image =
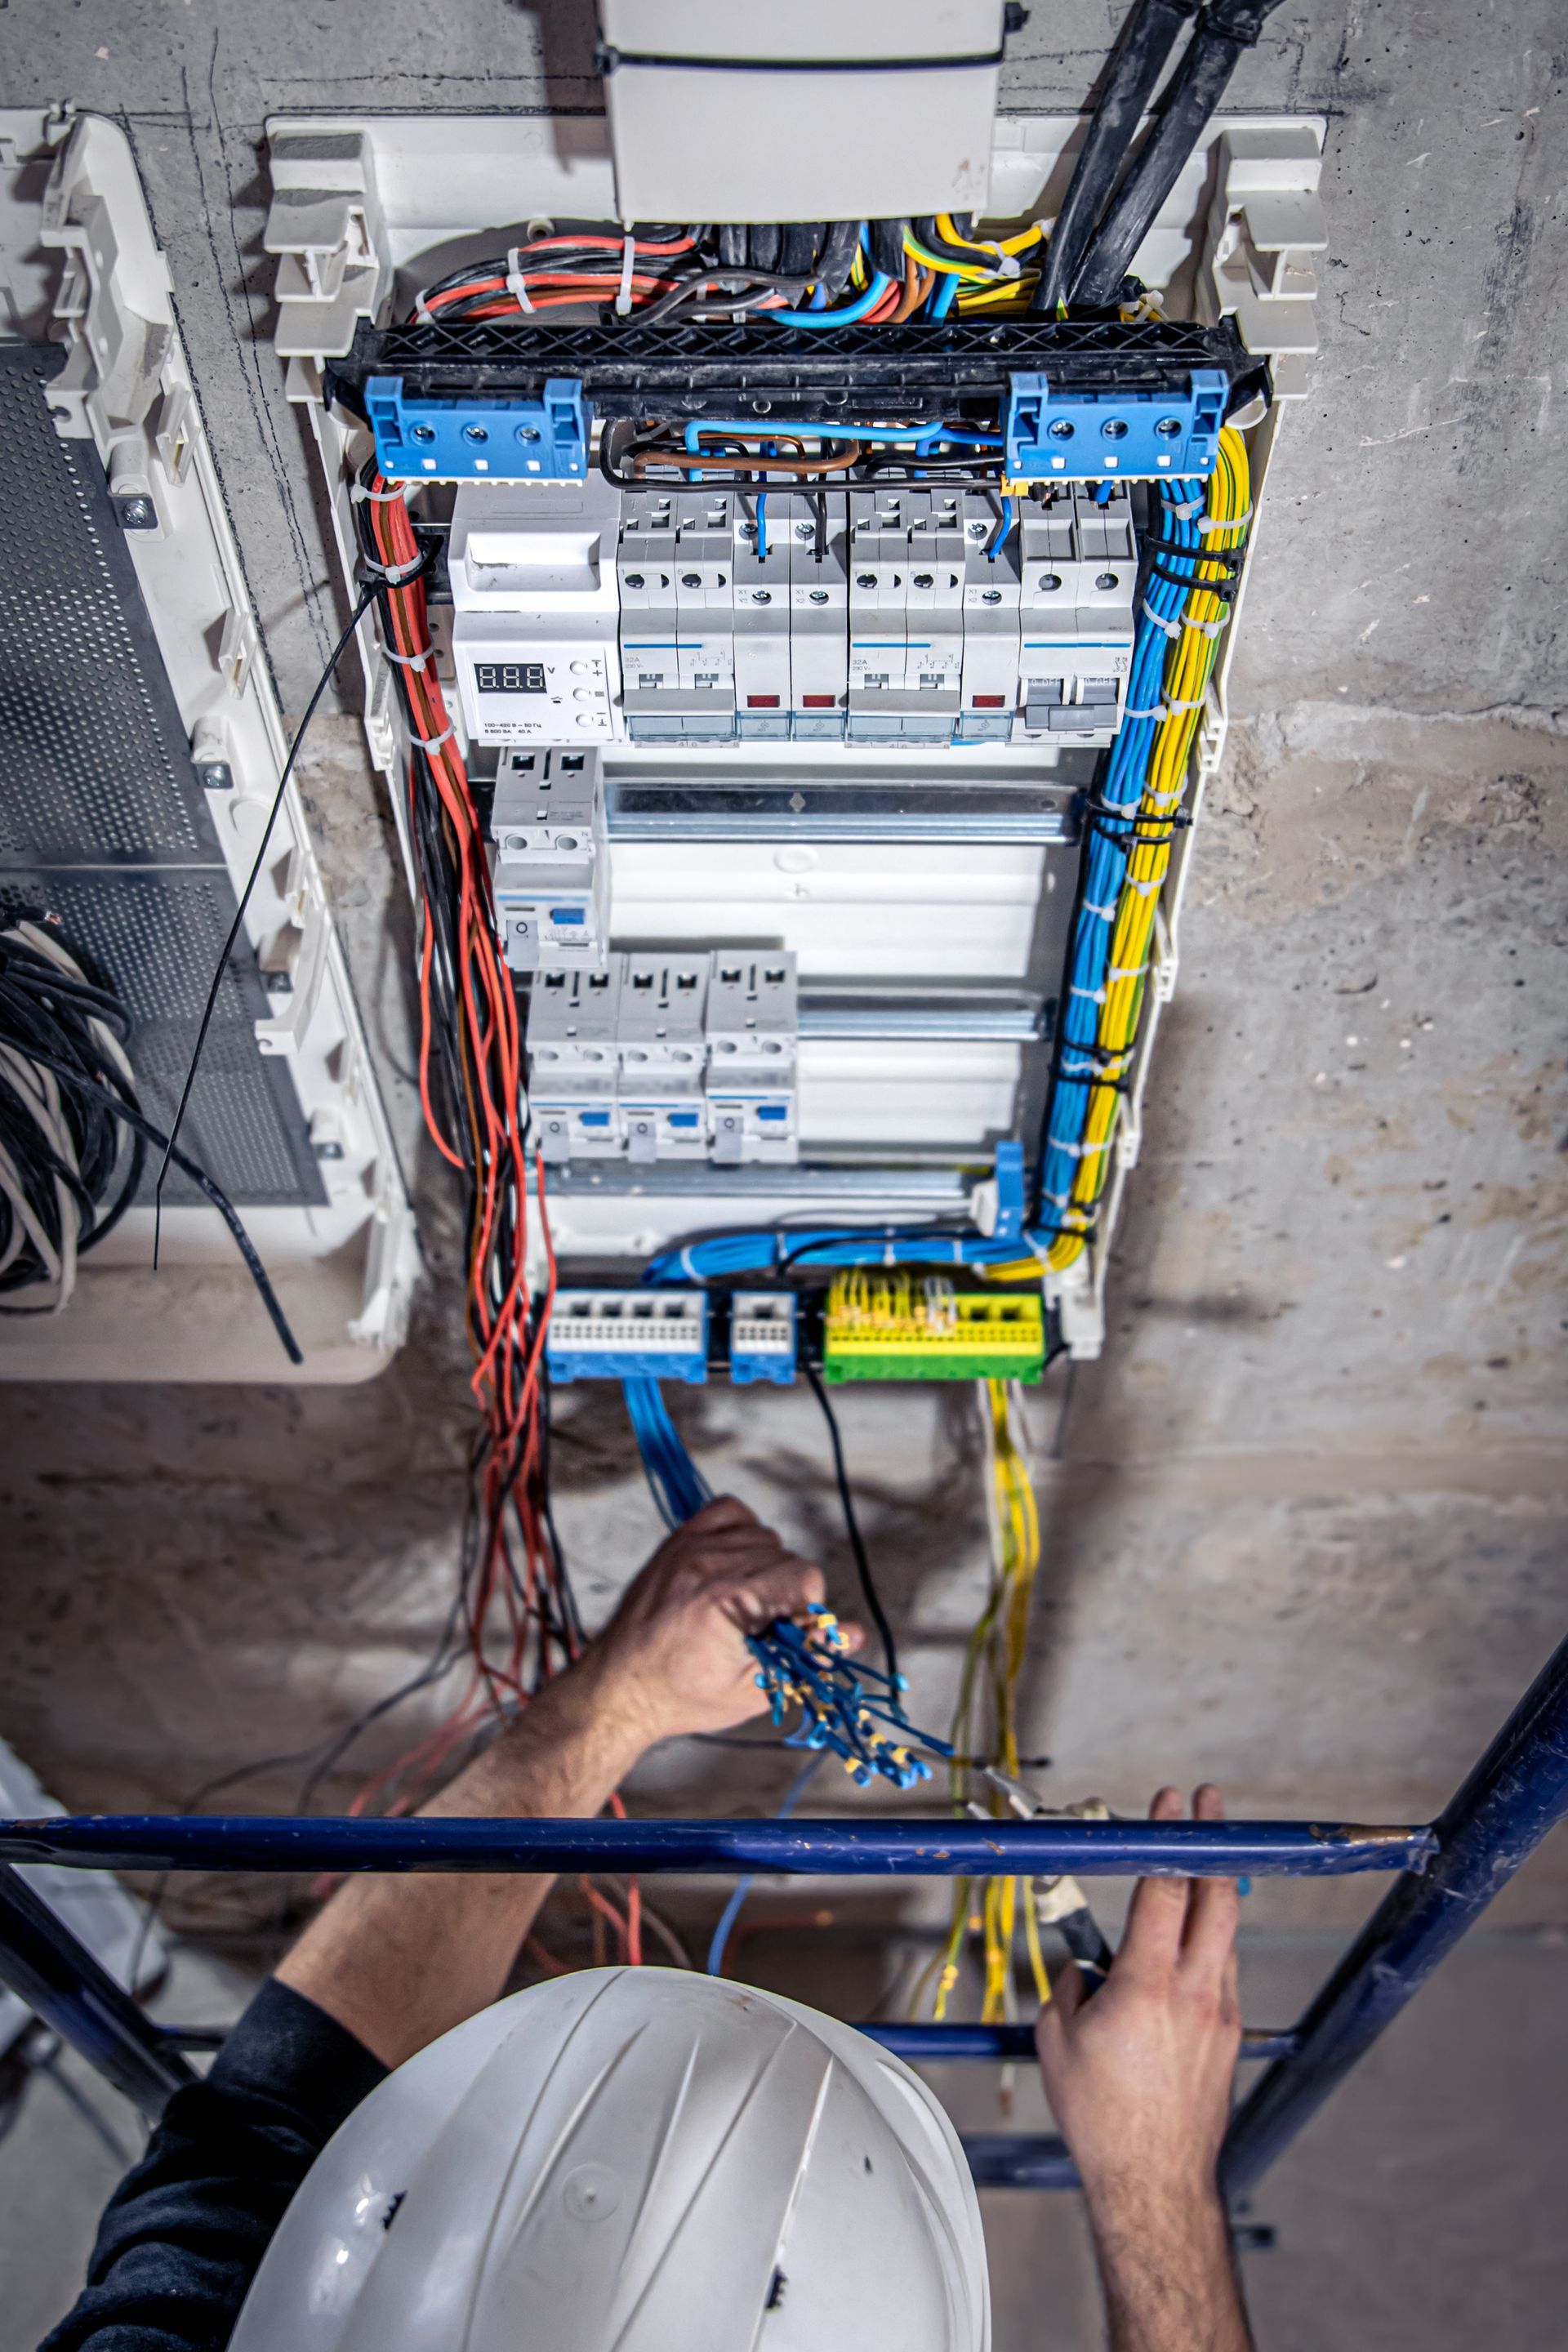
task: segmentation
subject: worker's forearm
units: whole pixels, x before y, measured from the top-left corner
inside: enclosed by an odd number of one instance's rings
[[[500,1874],[356,1875],[344,1883],[281,1964],[278,1977],[336,2018],[387,2064],[395,2065],[499,1996],[506,1973],[551,1885],[548,1876]],[[538,1696],[502,1735],[422,1811],[426,1815],[535,1818],[595,1815],[643,1751],[645,1732],[618,1701],[599,1653],[594,1653]]]
[[[1110,2352],[1253,2352],[1253,2341],[1236,2273],[1226,2215],[1217,2192],[1203,2188],[1189,2194],[1136,2193],[1121,2189],[1110,2196],[1089,2195],[1089,2214],[1108,2311]]]

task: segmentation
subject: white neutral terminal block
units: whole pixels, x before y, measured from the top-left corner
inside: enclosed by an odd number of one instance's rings
[[[987,201],[1005,14],[1001,0],[907,0],[895,10],[874,0],[796,0],[789,9],[727,5],[725,0],[600,0],[601,54],[619,215],[625,220],[757,222],[879,218],[984,209]]]

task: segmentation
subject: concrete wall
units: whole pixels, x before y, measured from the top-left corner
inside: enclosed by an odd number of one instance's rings
[[[1563,534],[1563,98],[1547,0],[1499,8],[1433,0],[1404,10],[1282,10],[1234,86],[1237,104],[1331,113],[1323,361],[1282,438],[1235,692],[1233,750],[1199,847],[1179,997],[1163,1038],[1145,1150],[1114,1270],[1112,1338],[1102,1365],[1054,1375],[1036,1407],[1047,1541],[1026,1743],[1058,1759],[1057,1787],[1135,1804],[1155,1779],[1218,1772],[1244,1804],[1389,1817],[1436,1804],[1563,1627],[1563,1232],[1567,1206],[1562,987],[1565,659],[1557,625]],[[423,1172],[434,1280],[402,1360],[365,1391],[15,1389],[5,1395],[10,1638],[0,1654],[0,1725],[66,1800],[87,1807],[179,1801],[212,1775],[308,1746],[406,1673],[445,1610],[468,1419],[445,1182]],[[298,709],[337,625],[304,454],[269,349],[262,118],[273,109],[504,108],[544,100],[535,17],[500,0],[302,10],[270,0],[15,0],[0,17],[0,95],[121,112],[138,150],[273,662]],[[869,1395],[846,1408],[847,1437],[875,1554],[906,1626],[921,1708],[940,1723],[984,1574],[975,1441],[966,1402]],[[847,1588],[820,1430],[810,1398],[711,1393],[693,1414],[708,1468],[818,1545]],[[308,776],[395,1087],[402,1004],[384,939],[384,836],[347,719],[320,737]],[[592,1617],[654,1536],[613,1400],[571,1402],[557,1446],[564,1530]],[[1077,104],[1120,12],[1037,4],[1007,78],[1012,106]],[[551,99],[596,107],[576,12],[546,17]],[[1515,1916],[1568,1916],[1568,1853],[1516,1889]],[[700,1802],[731,1801],[692,1757],[658,1776]],[[291,1801],[298,1767],[240,1783],[236,1802]],[[1284,1918],[1365,1896],[1259,1895]],[[360,1750],[367,1763],[411,1736],[414,1708]]]

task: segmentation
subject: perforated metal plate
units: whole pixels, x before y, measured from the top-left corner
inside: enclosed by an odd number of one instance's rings
[[[0,910],[58,922],[61,938],[87,951],[134,1015],[131,1054],[147,1115],[165,1126],[176,1105],[207,988],[235,908],[235,896],[189,757],[186,738],[93,445],[59,440],[49,416],[46,391],[64,355],[58,346],[0,344],[0,474],[5,513],[0,561]],[[268,1010],[251,949],[242,945],[226,971],[181,1140],[237,1204],[294,1205],[321,1202],[325,1194],[287,1068],[258,1051],[253,1023]],[[172,1178],[166,1200],[199,1197]]]

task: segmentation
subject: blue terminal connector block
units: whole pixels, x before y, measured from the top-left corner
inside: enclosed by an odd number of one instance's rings
[[[450,400],[405,398],[401,377],[371,377],[364,387],[366,415],[375,436],[378,465],[388,480],[433,479],[583,478],[587,472],[592,412],[577,379],[547,379],[541,399],[503,400],[476,395]]]
[[[558,1289],[546,1334],[546,1362],[552,1381],[563,1383],[578,1380],[646,1378],[702,1383],[708,1380],[708,1298],[701,1289],[660,1288],[617,1290]]]
[[[1226,376],[1219,370],[1194,369],[1186,395],[1166,392],[1052,392],[1044,373],[1013,374],[1005,425],[1005,473],[1010,479],[1100,479],[1109,477],[1207,476],[1214,469],[1228,391]]]
[[[791,1386],[796,1378],[798,1347],[796,1299],[789,1291],[735,1291],[730,1303],[729,1370],[733,1384],[763,1382]]]

